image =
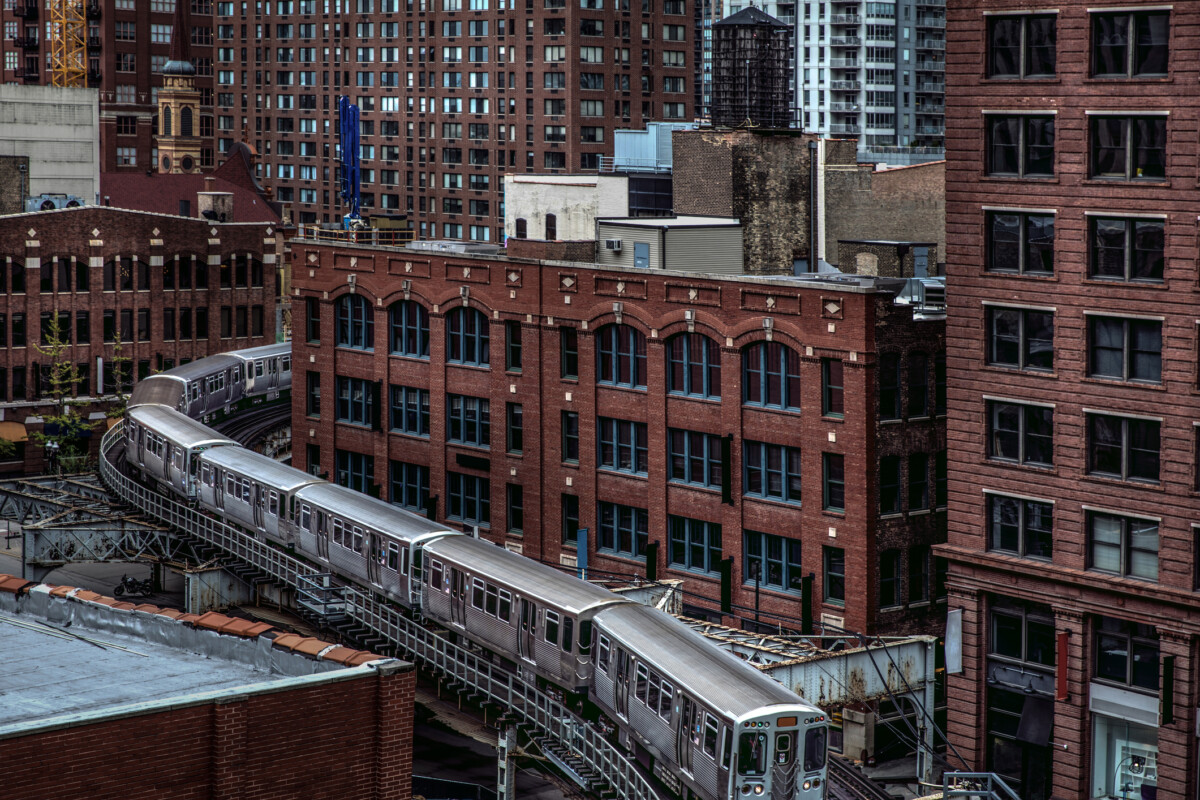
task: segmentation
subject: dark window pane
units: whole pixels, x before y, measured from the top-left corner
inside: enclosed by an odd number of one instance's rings
[[[1019,77],[1020,72],[1021,33],[1022,20],[1019,16],[990,19],[989,49],[990,47],[989,77]]]
[[[1055,217],[1051,215],[1030,215],[1026,217],[1027,223],[1026,234],[1027,238],[1025,271],[1030,272],[1053,273],[1053,259],[1055,224]]]
[[[1135,280],[1150,280],[1159,281],[1163,280],[1164,254],[1164,222],[1158,221],[1137,220],[1134,224],[1134,248],[1130,279]]]
[[[1050,15],[1026,18],[1026,77],[1042,77],[1054,75],[1056,70],[1056,18]]]
[[[1118,117],[1096,116],[1092,118],[1092,175],[1099,177],[1112,177],[1123,178],[1127,176],[1126,163],[1126,120]]]
[[[1093,74],[1099,76],[1108,76],[1125,75],[1127,70],[1129,14],[1115,14],[1105,15],[1095,14],[1092,19],[1093,31]]]
[[[1093,243],[1092,274],[1095,277],[1125,279],[1125,259],[1127,232],[1127,226],[1125,220],[1103,219],[1095,219],[1093,225]]]
[[[1016,214],[1006,214],[996,213],[991,216],[991,254],[989,269],[994,271],[1019,272],[1021,251],[1020,236],[1021,217]]]
[[[1129,123],[1132,127],[1134,152],[1133,156],[1134,178],[1161,179],[1165,177],[1166,148],[1166,117],[1153,117],[1151,118],[1133,118]]]
[[[1141,13],[1135,16],[1135,31],[1136,43],[1132,68],[1133,75],[1144,76],[1166,75],[1168,63],[1169,31],[1169,12]]]
[[[1024,172],[1025,176],[1052,176],[1054,172],[1054,117],[1028,117],[1026,121],[1026,160]]]
[[[989,121],[990,158],[988,169],[989,174],[1000,175],[1018,175],[1020,171],[1020,147],[1021,117],[991,117]]]

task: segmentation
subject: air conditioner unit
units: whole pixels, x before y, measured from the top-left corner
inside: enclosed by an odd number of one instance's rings
[[[605,248],[610,251],[619,252],[622,250],[622,239],[605,239]]]

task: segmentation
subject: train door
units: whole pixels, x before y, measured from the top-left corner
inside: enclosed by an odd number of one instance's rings
[[[381,563],[384,558],[384,551],[381,542],[380,534],[368,531],[368,545],[369,549],[368,558],[368,579],[377,584],[381,583]]]
[[[265,495],[266,493],[262,486],[257,483],[252,483],[252,516],[255,526],[260,530],[264,530],[264,508],[266,499]]]
[[[690,775],[692,771],[693,741],[692,733],[695,723],[699,718],[699,708],[689,697],[681,693],[679,697],[681,710],[676,728],[676,756],[678,765]]]
[[[467,580],[465,574],[456,567],[451,567],[451,620],[465,627],[466,622],[465,618],[466,614]]]
[[[520,629],[518,639],[518,647],[519,655],[530,661],[535,661],[534,645],[536,634],[537,608],[535,603],[522,596],[520,600]]]
[[[415,609],[421,609],[422,603],[424,578],[422,568],[423,550],[415,543],[411,548],[411,570],[408,569],[409,565],[407,561],[409,554],[409,549],[402,549],[402,565],[409,576],[409,599],[411,606]]]
[[[199,451],[193,451],[187,454],[187,471],[189,490],[189,494],[195,496],[199,496],[198,482],[198,478],[200,463],[199,458],[200,454]]]
[[[318,556],[327,561],[329,557],[329,546],[327,534],[328,522],[327,515],[322,511],[318,510],[316,514],[316,530],[315,534]]]
[[[631,661],[628,653],[624,648],[618,647],[616,657],[616,678],[614,688],[615,711],[623,718],[628,718],[628,705],[629,687],[631,676]]]
[[[220,510],[225,510],[225,480],[224,471],[213,466],[214,482],[214,504]]]

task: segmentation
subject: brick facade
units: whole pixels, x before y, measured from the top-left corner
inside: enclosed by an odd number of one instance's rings
[[[490,517],[482,535],[550,564],[575,564],[574,540],[564,541],[564,495],[578,498],[579,526],[589,528],[589,567],[593,575],[645,575],[645,557],[619,542],[599,548],[601,503],[644,509],[648,542],[658,544],[658,575],[685,579],[693,612],[718,616],[719,578],[716,569],[672,567],[671,516],[720,525],[720,557],[733,557],[734,601],[743,620],[754,614],[754,586],[745,569],[744,530],[800,541],[799,574],[816,573],[816,616],[858,631],[936,630],[942,605],[934,603],[929,548],[943,536],[944,511],[901,507],[881,518],[876,454],[926,453],[927,507],[935,508],[938,454],[944,446],[944,419],[936,414],[935,359],[942,346],[942,321],[913,319],[912,307],[898,306],[870,284],[704,277],[688,274],[396,250],[327,246],[294,239],[296,310],[293,452],[296,465],[345,480],[335,452],[367,456],[381,497],[401,502],[389,483],[389,461],[425,468],[437,515],[455,529],[476,520],[451,513],[450,473],[489,480]],[[744,404],[743,351],[769,338],[797,355],[802,410],[784,411]],[[723,498],[724,476],[709,488],[673,480],[668,450],[669,429],[730,437],[729,496]],[[720,399],[703,399],[668,391],[667,354],[674,336],[691,332],[706,336],[720,365]],[[801,504],[746,494],[746,441],[799,449]],[[875,368],[881,352],[924,367],[913,373],[926,400],[902,421],[877,423]],[[619,323],[638,332],[645,340],[645,389],[627,388],[599,380],[605,326]],[[645,474],[597,467],[603,417],[645,425]],[[491,343],[488,367],[450,363],[446,319],[465,308],[483,314]],[[389,355],[389,308],[407,299],[429,312],[429,358]],[[452,443],[448,393],[488,400],[491,424],[486,448]],[[429,390],[429,436],[389,432],[389,385]],[[339,422],[337,378],[361,378],[375,385],[378,426]],[[334,346],[339,329],[335,309],[354,294],[373,312],[372,351]],[[764,624],[798,628],[799,591],[761,586],[759,602]],[[845,465],[845,511],[823,509],[823,454],[842,457]],[[844,416],[822,414],[823,361],[840,363],[844,374]],[[844,603],[825,602],[824,548],[839,548],[846,557]],[[891,548],[902,567],[888,608],[880,611],[879,558]],[[513,452],[506,434],[506,405],[522,405],[523,443]],[[564,413],[578,414],[577,461],[564,454]],[[509,485],[522,488],[521,531],[510,530]],[[576,378],[564,365],[563,331],[578,338]],[[507,369],[506,334],[520,333],[521,369]],[[308,380],[320,380],[319,413],[313,414]],[[309,335],[300,316],[309,305],[320,315]]]
[[[1197,96],[1177,89],[1200,79],[1200,7],[1124,4],[1125,16],[1071,0],[1038,21],[1021,1],[951,4],[947,26],[947,234],[950,475],[949,558],[950,608],[962,611],[964,672],[948,676],[950,741],[972,767],[1000,771],[1027,800],[1054,797],[1196,797],[1198,768],[1196,735],[1198,614],[1196,426],[1200,409],[1196,388]],[[1002,177],[987,160],[989,123],[1001,117],[1053,119],[1052,177]],[[1015,26],[1055,26],[1057,45],[1052,77],[988,77],[989,29],[1015,19]],[[1164,75],[1093,78],[1094,66],[1112,53],[1095,53],[1093,42],[1129,22],[1167,32],[1163,46],[1146,39],[1140,56],[1163,52]],[[1038,233],[1037,244],[1052,252],[1052,270],[1031,248],[1024,273],[989,255],[1000,215],[1053,219],[1053,233]],[[995,355],[1004,338],[990,329],[997,307],[1052,320],[1052,361],[1043,342],[1017,359]],[[1025,419],[1052,419],[1051,446],[1031,465],[1005,446],[990,411],[1016,406]],[[1165,153],[1118,177],[1103,148],[1125,114],[1146,132],[1130,153],[1142,159],[1160,119],[1165,127]],[[1099,234],[1109,218],[1140,231],[1129,263],[1136,280],[1106,276],[1115,240],[1124,270],[1123,234]],[[1039,514],[1035,549],[1007,537],[1011,522],[997,516],[998,504]],[[1115,374],[1103,349],[1113,320],[1147,337],[1138,345],[1119,343]],[[1115,461],[1107,426],[1112,418],[1119,420]],[[1027,730],[1052,723],[1046,737]]]
[[[411,665],[381,668],[373,677],[236,697],[149,713],[132,713],[114,719],[0,741],[6,766],[6,791],[17,797],[56,797],[86,795],[96,797],[149,798],[329,798],[359,797],[377,800],[407,800],[411,795],[412,716],[417,674]]]
[[[105,407],[96,394],[100,358],[109,369],[117,333],[133,379],[218,352],[268,344],[276,341],[277,272],[284,252],[283,240],[269,224],[215,224],[202,220],[97,207],[6,216],[0,222],[0,264],[4,280],[0,290],[0,325],[5,345],[0,352],[0,405],[7,420],[23,421],[45,407],[45,388],[37,376],[49,365],[37,349],[43,314],[69,315],[71,342],[68,358],[88,369],[87,386],[79,395],[94,400],[84,411]],[[29,447],[23,468],[34,473],[41,469],[41,448]],[[191,280],[184,286],[180,263],[193,264]],[[206,289],[196,289],[195,269],[204,272]],[[200,328],[201,311],[207,318],[207,332]],[[87,334],[87,344],[80,342],[80,325]],[[87,290],[79,291],[81,276],[87,279]],[[24,326],[24,344],[20,342],[19,320]],[[228,314],[228,336],[222,325]]]

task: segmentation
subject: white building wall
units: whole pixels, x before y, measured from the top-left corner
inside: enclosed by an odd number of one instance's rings
[[[30,167],[28,197],[46,193],[76,195],[88,203],[96,203],[99,191],[100,160],[98,91],[94,89],[68,88],[34,85],[0,85],[0,155],[29,157]]]
[[[595,239],[597,217],[628,217],[628,179],[622,175],[505,175],[505,235],[515,237],[517,219],[522,218],[527,222],[526,237],[530,239],[545,239],[545,220],[547,213],[556,215],[557,241],[586,241]]]

